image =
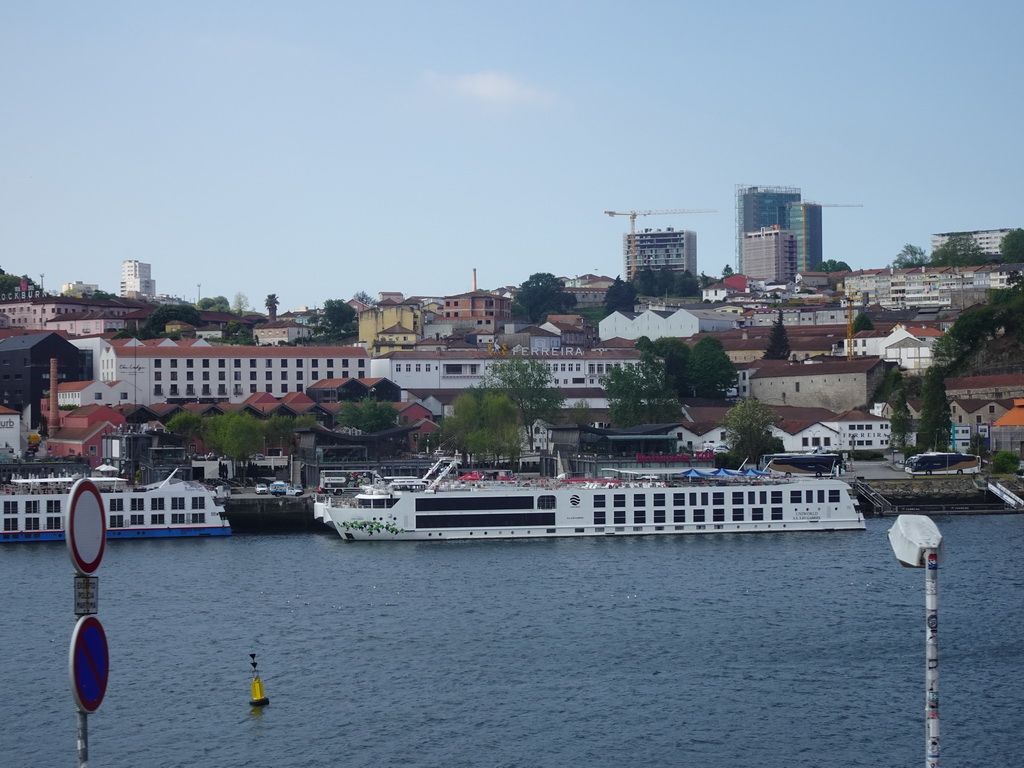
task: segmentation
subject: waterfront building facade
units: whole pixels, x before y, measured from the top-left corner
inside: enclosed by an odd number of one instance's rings
[[[148,341],[125,339],[108,342],[100,352],[100,373],[102,381],[122,381],[130,385],[131,402],[144,405],[160,402],[178,403],[193,402],[243,402],[252,394],[265,392],[277,396],[303,391],[310,385],[322,379],[366,378],[369,368],[367,352],[363,348],[334,346],[263,347],[212,346],[203,340],[176,342],[168,339]]]

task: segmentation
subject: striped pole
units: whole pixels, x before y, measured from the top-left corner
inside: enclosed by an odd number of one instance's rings
[[[939,730],[939,693],[938,650],[938,606],[937,591],[938,557],[937,549],[931,547],[925,551],[926,566],[925,571],[926,658],[926,768],[939,768],[940,743]]]

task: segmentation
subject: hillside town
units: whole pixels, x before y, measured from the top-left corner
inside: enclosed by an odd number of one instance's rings
[[[443,449],[467,451],[443,430],[464,393],[494,384],[497,371],[514,360],[540,367],[557,406],[532,416],[521,410],[516,447],[481,451],[518,462],[515,469],[579,473],[597,468],[587,457],[595,453],[640,465],[659,456],[729,453],[724,418],[737,402],[754,399],[775,413],[770,430],[779,451],[873,453],[893,460],[910,447],[1020,453],[1024,431],[1024,368],[1019,355],[978,375],[944,378],[949,435],[918,435],[923,406],[920,383],[935,364],[936,345],[963,315],[1017,284],[1024,264],[1004,261],[987,233],[967,233],[987,264],[942,266],[928,263],[861,270],[822,267],[820,247],[775,225],[740,235],[739,268],[714,279],[696,271],[694,238],[677,238],[681,253],[647,247],[652,230],[623,236],[623,272],[630,280],[600,275],[534,275],[520,285],[479,290],[475,270],[468,291],[441,296],[411,296],[389,291],[279,312],[277,296],[266,296],[264,314],[218,297],[192,303],[157,293],[150,263],[124,261],[119,295],[106,294],[95,284],[67,283],[59,294],[43,291],[26,278],[9,281],[0,297],[0,443],[5,461],[74,460],[151,478],[214,453],[194,421],[231,414],[291,424],[292,430],[267,431],[245,458],[292,468],[290,479],[313,484],[323,468]],[[651,410],[641,401],[626,418],[622,388],[612,386],[621,371],[669,378],[669,410]],[[391,405],[384,422],[371,431],[358,426],[351,407],[373,401]],[[907,426],[893,434],[893,375],[905,382]],[[229,480],[240,473],[238,456],[221,455],[213,466],[194,468]],[[674,350],[666,341],[686,347],[691,373],[672,373]],[[674,297],[672,289],[650,291],[658,282],[694,284],[700,295]],[[711,349],[713,363],[694,364],[699,351]],[[700,380],[713,368],[719,380]],[[948,234],[932,245],[947,248]]]

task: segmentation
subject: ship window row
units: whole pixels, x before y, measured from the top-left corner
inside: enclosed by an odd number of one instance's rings
[[[57,515],[61,514],[62,508],[62,501],[59,499],[47,499],[45,510],[47,514],[53,515]],[[42,512],[40,499],[24,501],[24,512],[27,514],[39,514]],[[5,500],[3,503],[3,514],[8,515],[15,515],[19,513],[19,502],[15,500]]]
[[[108,516],[108,529],[121,528],[146,525],[145,516],[140,514],[133,514],[128,517],[128,526],[125,525],[125,516],[118,514]],[[172,513],[170,523],[174,525],[195,524],[205,524],[206,520],[205,513],[200,512],[189,515],[185,513]],[[166,525],[166,514],[151,514],[149,521],[149,525]]]
[[[107,509],[111,512],[125,512],[125,498],[109,498],[107,502]],[[129,511],[134,512],[146,511],[145,498],[139,497],[129,499]],[[165,511],[166,498],[150,498],[149,511]],[[186,499],[182,497],[171,497],[171,510],[186,510]],[[197,496],[191,499],[191,506],[192,510],[205,509],[205,497]]]
[[[766,519],[766,507],[735,507],[728,510],[729,519],[734,522],[758,522],[766,520],[779,521],[783,520],[783,507],[771,507]],[[703,508],[690,510],[690,520],[687,519],[687,509],[677,508],[672,513],[672,523],[704,523],[708,521],[708,510]],[[661,524],[666,522],[666,510],[654,510],[649,519],[646,510],[633,510],[632,521],[633,525],[650,523]],[[727,515],[727,508],[712,507],[711,512],[711,522],[725,523]],[[593,524],[599,526],[608,524],[607,512],[603,509],[594,509]],[[627,516],[625,510],[613,510],[612,525],[627,525]]]
[[[673,492],[672,497],[672,507],[726,506],[726,492]],[[731,504],[736,506],[771,505],[783,504],[783,490],[748,490],[731,492]],[[815,490],[791,490],[790,495],[790,503],[826,503],[840,503],[842,492],[838,489],[817,489]],[[624,509],[627,505],[627,494],[612,494],[612,507]],[[645,507],[648,494],[635,492],[632,496],[632,507]],[[654,507],[665,506],[666,493],[655,493],[651,494]],[[606,497],[602,493],[594,496],[593,507],[598,508],[606,508]]]

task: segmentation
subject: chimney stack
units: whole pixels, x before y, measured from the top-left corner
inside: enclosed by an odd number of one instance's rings
[[[50,386],[49,409],[49,417],[48,421],[49,431],[51,435],[59,428],[60,424],[57,387],[58,385],[58,362],[57,358],[50,358]]]
[[[472,291],[475,292],[477,291],[477,272],[476,268],[473,268],[472,273]]]

